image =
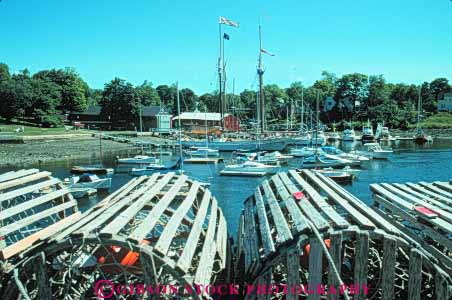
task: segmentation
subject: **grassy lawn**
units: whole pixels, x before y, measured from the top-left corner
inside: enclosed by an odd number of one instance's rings
[[[427,129],[434,128],[442,129],[448,128],[452,128],[452,114],[450,113],[445,112],[441,112],[439,113],[434,115],[426,119],[422,122],[422,127]]]
[[[17,133],[18,136],[26,136],[49,135],[72,134],[90,133],[86,130],[67,130],[63,127],[53,128],[42,128],[31,126],[24,126],[24,132]],[[11,124],[7,124],[0,122],[0,134],[5,133],[12,133],[16,134],[16,129],[21,128],[22,125]]]

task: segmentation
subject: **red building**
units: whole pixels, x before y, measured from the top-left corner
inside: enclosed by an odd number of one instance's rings
[[[240,119],[232,115],[228,114],[224,116],[224,126],[226,130],[233,131],[240,131]]]

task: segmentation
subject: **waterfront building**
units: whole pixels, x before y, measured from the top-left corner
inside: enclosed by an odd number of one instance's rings
[[[442,98],[438,100],[438,106],[437,108],[439,112],[441,111],[452,112],[452,93],[445,93]]]

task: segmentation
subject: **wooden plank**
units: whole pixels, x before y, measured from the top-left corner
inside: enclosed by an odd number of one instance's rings
[[[220,260],[220,265],[222,269],[226,267],[226,263],[228,259],[227,254],[228,241],[227,230],[227,226],[225,218],[221,210],[219,210],[219,222],[217,236],[216,240],[217,242],[217,252],[219,256]]]
[[[70,208],[77,205],[77,201],[70,201],[65,203],[64,203],[43,211],[17,221],[17,222],[8,225],[0,228],[0,236],[5,236],[10,233],[16,231],[37,221]]]
[[[309,264],[308,286],[316,292],[317,287],[322,284],[322,260],[323,256],[322,247],[319,240],[313,236],[310,240]],[[315,292],[308,296],[308,300],[319,300],[319,295]]]
[[[82,236],[87,235],[106,222],[115,215],[125,206],[131,203],[140,197],[149,190],[149,187],[153,185],[158,178],[159,174],[155,174],[147,180],[144,184],[134,191],[123,198],[118,198],[118,202],[110,203],[110,207],[106,201],[105,207],[99,206],[102,213],[99,213],[97,217],[87,222],[85,226],[81,227],[76,231],[71,234],[77,236]]]
[[[5,248],[0,251],[0,260],[4,260],[8,259],[32,246],[32,245],[38,241],[42,241],[52,236],[56,233],[70,224],[72,224],[78,220],[81,214],[79,211],[39,231],[34,233],[15,243]]]
[[[425,188],[430,190],[434,192],[444,196],[448,198],[452,198],[452,193],[450,193],[447,191],[441,188],[440,189],[437,182],[435,185],[430,183],[424,182],[419,182],[418,184]]]
[[[449,295],[449,285],[446,279],[447,274],[442,273],[438,269],[435,274],[435,292],[436,300],[450,300]]]
[[[300,265],[300,252],[297,244],[289,248],[288,247],[286,260],[287,266],[287,281],[288,291],[286,296],[286,300],[294,300],[298,299],[297,292],[297,288],[292,289],[292,287],[297,287],[301,284],[300,279],[299,269]]]
[[[163,178],[156,182],[152,184],[146,184],[144,188],[149,187],[146,191],[135,200],[130,205],[107,224],[103,228],[100,232],[100,236],[109,238],[118,233],[133,219],[140,210],[142,210],[146,203],[150,201],[169,183],[174,174],[172,173],[167,173]],[[171,200],[174,198],[175,194],[180,188],[180,187],[185,181],[186,177],[187,176],[183,175],[178,179],[179,185],[175,187],[173,186],[168,192],[169,194],[171,190]],[[167,201],[166,195],[160,199],[159,203],[162,201]]]
[[[432,228],[422,223],[418,222],[417,218],[395,204],[380,195],[374,194],[374,200],[383,205],[387,209],[391,210],[393,214],[396,213],[405,219],[409,221],[417,226],[423,230],[425,234],[429,235],[433,239],[438,241],[450,248],[452,248],[452,241],[442,235]],[[452,232],[451,230],[445,229],[452,225],[443,220],[436,218],[432,219],[425,217],[421,215],[416,215],[426,222],[442,228],[448,232]]]
[[[310,229],[306,222],[299,208],[295,202],[293,196],[289,194],[280,178],[277,175],[272,177],[272,180],[276,188],[278,194],[285,204],[288,211],[291,216],[293,221],[295,224],[295,228],[297,233],[302,233]]]
[[[373,192],[382,196],[386,198],[386,199],[390,199],[391,202],[395,202],[399,206],[405,209],[410,211],[414,209],[415,205],[411,203],[404,200],[393,193],[387,190],[386,188],[379,184],[370,184],[370,188]]]
[[[443,199],[448,199],[442,196],[411,183],[401,184],[395,183],[393,185],[407,193],[418,198],[422,200],[438,207],[451,213],[452,213],[452,206],[447,204]]]
[[[188,194],[182,202],[176,211],[172,216],[166,225],[156,244],[155,249],[165,256],[177,231],[184,217],[192,206],[194,201],[197,197],[200,186],[199,182],[194,182],[191,186]]]
[[[50,177],[52,173],[48,172],[41,172],[39,173],[33,174],[31,175],[6,182],[1,183],[0,186],[0,191],[14,187],[18,185],[20,185],[35,181],[43,178]]]
[[[267,180],[265,180],[262,184],[269,207],[277,230],[279,242],[283,243],[293,238],[287,223],[280,207],[271,189]]]
[[[260,189],[258,187],[254,193],[256,204],[256,209],[258,217],[259,223],[259,227],[261,235],[264,251],[265,256],[267,256],[273,252],[275,252],[275,248],[271,233],[269,224],[266,213],[265,207],[261,193]]]
[[[211,198],[211,194],[209,190],[206,189],[199,209],[196,215],[195,220],[190,233],[183,250],[182,254],[178,260],[177,265],[182,271],[186,273],[190,267],[195,252],[198,244],[199,237],[201,233],[203,224],[206,216],[208,206],[211,201],[216,202],[215,199]]]
[[[421,199],[415,197],[394,186],[387,184],[383,183],[381,185],[393,193],[419,206],[423,206],[438,213],[439,213],[439,217],[450,222],[452,222],[452,214],[432,204],[426,202]],[[452,232],[452,228],[451,226],[451,230]]]
[[[382,300],[393,300],[394,298],[395,271],[397,250],[397,245],[395,239],[386,235],[385,234],[383,244],[383,255],[382,278]]]
[[[0,195],[0,203],[4,202],[4,201],[12,199],[19,196],[25,195],[25,194],[33,192],[56,184],[60,182],[60,180],[56,178],[52,178],[52,179],[19,189],[8,192]]]
[[[4,220],[13,216],[29,209],[35,207],[63,196],[69,193],[69,190],[66,188],[57,190],[47,194],[38,197],[28,201],[23,202],[15,206],[13,206],[2,211],[0,211],[0,220]]]
[[[344,199],[348,201],[352,206],[362,213],[370,220],[375,224],[381,227],[385,231],[391,233],[398,233],[398,229],[389,222],[384,218],[377,214],[375,214],[373,210],[366,204],[349,192],[335,183],[332,179],[324,176],[320,179]]]
[[[411,188],[412,191],[415,191],[419,193],[417,194],[423,195],[429,201],[437,205],[446,210],[451,211],[452,211],[452,200],[444,196],[431,191],[426,189],[423,187],[417,184],[410,183],[406,183],[407,187]]]
[[[409,264],[408,287],[408,299],[413,300],[421,300],[421,296],[422,274],[422,255],[419,250],[413,248],[410,252]]]
[[[39,172],[39,169],[27,169],[29,170],[24,170],[14,171],[8,172],[0,175],[0,183],[4,183],[4,182],[16,179],[22,177],[26,176]]]
[[[452,195],[451,192],[452,194],[452,185],[448,183],[444,182],[436,181],[432,183],[434,184],[433,185],[437,186],[438,187]]]
[[[204,241],[200,258],[200,260],[196,271],[194,283],[205,284],[210,283],[210,278],[212,273],[212,269],[214,261],[216,249],[215,233],[216,229],[217,217],[218,212],[217,201],[213,201],[211,206],[209,222],[207,232]]]
[[[351,225],[343,218],[343,217],[339,215],[335,209],[329,205],[319,193],[300,176],[296,173],[293,173],[297,175],[293,175],[295,179],[300,185],[304,187],[304,190],[311,199],[314,204],[327,216],[331,219],[335,227],[341,228],[345,228]]]
[[[333,232],[330,237],[331,239],[331,244],[329,252],[336,268],[336,269],[340,275],[341,273],[342,257],[342,232]],[[340,290],[339,283],[334,275],[330,267],[328,274],[328,287],[334,287],[335,290],[338,291]],[[336,300],[337,294],[328,293],[328,300]]]
[[[366,290],[361,287],[367,286],[368,261],[369,243],[369,236],[368,232],[362,231],[357,234],[357,239],[355,257],[354,279],[354,283],[356,283],[359,287],[359,293],[354,295],[354,300],[365,300],[367,295],[363,292]]]
[[[157,203],[137,228],[133,231],[128,239],[134,241],[138,243],[142,241],[146,236],[154,227],[158,222],[161,216],[169,206],[174,199],[177,194],[185,183],[187,179],[187,175],[180,175],[179,177],[164,196]],[[153,198],[153,196],[151,197],[146,194],[144,198],[148,198],[146,202]],[[133,211],[128,215],[133,217]],[[139,201],[144,204],[140,199]]]
[[[79,229],[83,226],[94,220],[100,215],[104,212],[107,207],[107,203],[111,205],[113,203],[117,201],[127,194],[138,185],[145,180],[145,176],[137,178],[134,178],[127,183],[123,186],[108,196],[97,205],[85,211],[83,215],[78,222],[68,227],[51,238],[52,241],[59,240]]]
[[[327,186],[324,182],[319,179],[325,177],[325,176],[318,174],[316,175],[312,172],[308,170],[301,171],[320,188],[325,192],[330,200],[332,200],[348,212],[349,216],[353,219],[364,228],[373,229],[376,227],[368,218],[352,206],[347,200],[343,198],[333,190]]]
[[[247,273],[250,269],[254,264],[260,264],[260,261],[258,244],[256,228],[254,213],[253,208],[252,198],[250,198],[245,202],[244,219],[245,235],[244,239],[245,251],[245,270]]]
[[[305,199],[301,199],[303,200],[298,201],[298,205],[306,217],[313,222],[316,228],[321,231],[329,228],[329,222],[325,219],[323,217],[310,202]],[[292,195],[296,192],[299,192],[299,190],[293,182],[289,178],[286,174],[282,173],[280,175],[287,188]],[[299,177],[297,173],[289,171],[292,176],[297,180],[295,176]],[[300,187],[304,190],[303,186]]]

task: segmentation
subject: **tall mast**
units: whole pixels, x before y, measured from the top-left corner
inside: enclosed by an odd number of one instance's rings
[[[219,84],[219,106],[221,118],[220,122],[221,126],[221,128],[223,128],[223,120],[224,114],[223,107],[224,109],[223,98],[223,76],[224,72],[223,67],[224,67],[223,58],[223,53],[224,55],[223,49],[224,45],[223,44],[223,40],[221,23],[219,23],[219,40],[220,44],[219,51],[218,68]]]
[[[176,82],[176,86],[177,102],[178,118],[179,136],[179,150],[180,158],[179,156],[180,162],[180,171],[182,174],[183,170],[183,163],[182,152],[182,148],[181,137],[182,139],[181,130],[182,130],[181,125],[180,107],[179,90],[178,82]]]
[[[301,120],[300,131],[303,131],[304,127],[304,91],[302,86],[301,95]]]
[[[261,28],[261,24],[259,24],[259,56],[258,73],[257,71],[259,78],[259,104],[258,108],[259,112],[258,113],[260,124],[260,133],[263,133],[265,130],[265,103],[263,85],[263,76],[264,72],[262,62],[262,47]]]

